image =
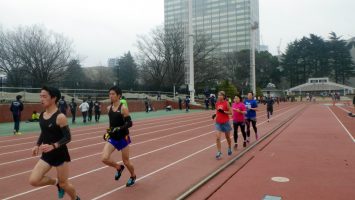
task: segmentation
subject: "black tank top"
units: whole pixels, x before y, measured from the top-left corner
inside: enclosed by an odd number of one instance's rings
[[[39,122],[41,129],[43,137],[42,143],[45,144],[52,144],[58,142],[63,136],[60,126],[58,126],[56,122],[57,116],[61,113],[58,109],[50,118],[46,120],[43,116],[43,111],[40,116]]]
[[[123,104],[120,104],[116,112],[113,111],[113,106],[111,105],[108,115],[109,115],[109,122],[110,128],[120,127],[124,125],[124,117],[122,113],[121,114],[121,109]],[[124,137],[122,136],[125,136],[129,134],[129,130],[127,129],[122,129],[124,130],[120,130],[120,137],[114,138],[115,139],[119,139]]]

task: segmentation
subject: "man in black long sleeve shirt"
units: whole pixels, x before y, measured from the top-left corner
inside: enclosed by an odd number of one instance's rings
[[[13,130],[14,135],[18,134],[22,134],[19,132],[21,116],[21,112],[23,111],[24,107],[22,102],[21,101],[22,96],[21,95],[17,95],[19,96],[16,96],[16,101],[14,101],[11,103],[10,110],[11,111],[13,115],[14,125],[14,132]]]

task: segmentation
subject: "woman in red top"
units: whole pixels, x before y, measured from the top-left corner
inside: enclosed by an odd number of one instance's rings
[[[213,116],[217,117],[215,119],[216,123],[215,124],[216,129],[218,132],[216,135],[216,142],[217,150],[216,159],[220,159],[222,155],[221,150],[221,137],[222,133],[224,133],[228,143],[228,152],[227,150],[228,155],[232,155],[231,145],[231,141],[230,136],[231,126],[229,122],[230,118],[229,117],[232,113],[228,101],[224,100],[226,99],[225,92],[221,90],[218,94],[218,100],[216,104],[216,114]]]

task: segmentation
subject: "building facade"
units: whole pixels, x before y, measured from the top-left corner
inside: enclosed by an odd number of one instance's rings
[[[216,53],[220,53],[222,54],[251,48],[251,25],[255,22],[259,22],[259,0],[192,0],[192,17],[193,31],[194,35],[203,34],[206,38],[210,38],[215,43],[219,44]],[[188,0],[164,0],[164,22],[165,28],[169,28],[179,26],[184,29],[185,35],[185,46],[186,80],[188,83],[189,71],[189,65],[188,38]],[[258,28],[255,35],[255,46],[258,51],[260,48],[260,34]]]

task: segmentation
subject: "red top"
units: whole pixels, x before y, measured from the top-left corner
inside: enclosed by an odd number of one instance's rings
[[[228,102],[226,101],[217,101],[216,106],[216,111],[217,109],[216,116],[216,122],[220,124],[224,124],[228,122],[229,122],[229,115],[227,114],[222,113],[218,112],[218,109],[221,109],[225,111],[225,112],[229,112],[228,106]]]

